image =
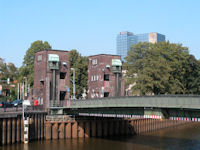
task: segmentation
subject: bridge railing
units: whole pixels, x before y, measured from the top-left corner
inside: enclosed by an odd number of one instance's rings
[[[125,97],[107,98],[97,99],[77,100],[71,100],[71,104],[68,106],[71,108],[86,108],[105,107],[150,107],[169,108],[183,108],[200,109],[200,96],[183,96],[178,95],[174,96],[175,95],[170,96],[169,95],[165,96],[141,96]]]

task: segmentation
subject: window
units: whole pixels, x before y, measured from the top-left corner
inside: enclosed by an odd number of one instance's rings
[[[65,79],[66,73],[67,72],[60,72],[60,79]]]
[[[109,74],[104,74],[104,81],[109,81]]]
[[[65,98],[66,92],[64,91],[60,91],[60,100],[65,100]]]
[[[97,65],[97,59],[93,59],[92,61],[92,65]]]
[[[93,81],[93,76],[91,76],[91,81]]]
[[[38,63],[40,61],[42,61],[42,55],[38,55],[37,59]]]
[[[109,92],[105,92],[104,95],[104,97],[109,97]]]

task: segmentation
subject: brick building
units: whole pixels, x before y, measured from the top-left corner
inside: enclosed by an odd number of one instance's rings
[[[88,74],[88,98],[99,98],[108,97],[121,96],[121,71],[122,65],[121,60],[121,56],[116,55],[100,54],[98,55],[91,56],[89,57]]]
[[[39,103],[39,104],[44,106],[44,108],[49,108],[49,106],[61,106],[66,105],[67,101],[68,98],[69,100],[70,79],[70,69],[69,56],[69,52],[67,51],[55,50],[44,50],[35,53],[34,72],[34,80],[33,95],[34,99],[38,99]]]

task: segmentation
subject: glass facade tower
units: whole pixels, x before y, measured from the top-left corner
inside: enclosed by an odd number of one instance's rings
[[[129,51],[131,46],[140,42],[147,42],[154,43],[158,42],[165,41],[165,35],[160,34],[155,32],[154,33],[150,33],[138,34],[135,35],[131,32],[120,32],[117,36],[117,54],[118,56],[119,54],[124,62],[124,59],[127,55],[128,51]]]

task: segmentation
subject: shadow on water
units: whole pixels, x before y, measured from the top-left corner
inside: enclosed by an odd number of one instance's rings
[[[152,132],[141,135],[132,136],[116,137],[110,137],[105,139],[115,141],[117,141],[126,143],[130,143],[137,146],[143,146],[148,147],[148,149],[152,148],[153,149],[167,149],[178,150],[176,149],[186,150],[190,149],[191,150],[195,150],[200,149],[200,124],[196,124],[196,125],[180,127],[179,128],[165,129],[156,132]]]
[[[107,138],[85,138],[87,139],[82,138],[76,139],[54,140],[35,141],[31,142],[27,145],[23,144],[18,144],[7,146],[0,147],[0,149],[5,150],[179,150],[177,149],[186,150],[196,150],[200,149],[200,125],[195,125],[197,126],[183,127],[176,128],[170,129],[166,129],[155,132],[151,132],[146,134],[133,136],[115,136]]]

